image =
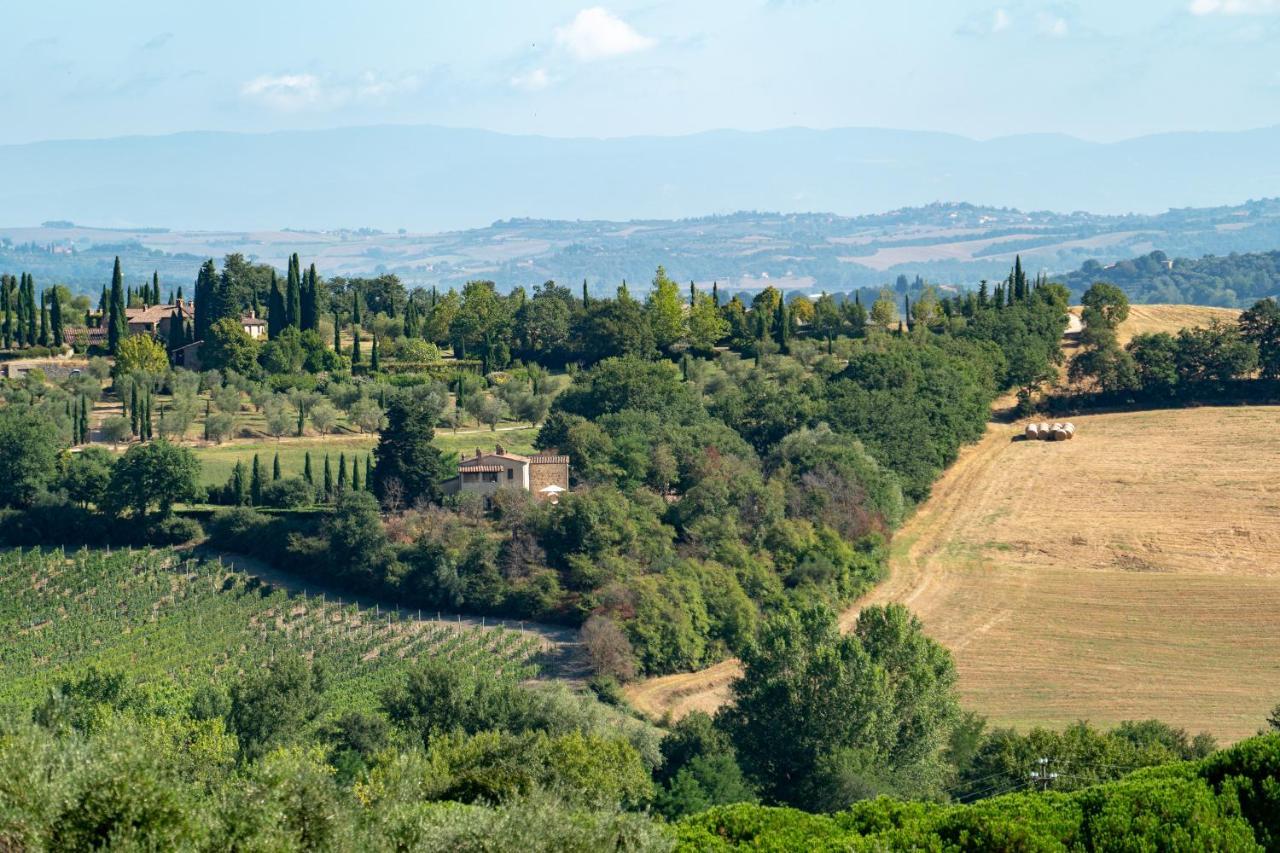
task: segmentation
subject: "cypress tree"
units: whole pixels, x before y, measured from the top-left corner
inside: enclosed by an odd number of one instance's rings
[[[249,505],[250,500],[250,494],[248,486],[245,467],[242,460],[237,460],[233,472],[229,488],[231,501],[236,505],[241,506]]]
[[[361,363],[361,355],[359,325],[353,325],[352,330],[352,335],[353,339],[351,360],[353,365],[357,365]]]
[[[58,290],[55,286],[50,293],[50,302],[49,317],[53,342],[55,346],[60,347],[64,344],[64,323]]]
[[[352,491],[363,491],[361,480],[361,469],[354,456],[353,458],[351,476],[351,487]]]
[[[720,302],[718,292],[718,282],[713,280],[712,296],[714,305],[718,309],[720,306]]]
[[[329,455],[326,453],[324,460],[323,477],[323,488],[326,499],[330,499],[334,491],[334,485],[331,464]]]
[[[251,474],[250,489],[250,499],[252,504],[256,506],[261,505],[262,501],[262,491],[264,475],[259,455],[255,453],[253,458]]]
[[[39,342],[41,347],[48,347],[51,341],[48,308],[47,301],[48,297],[46,292],[42,291],[40,298],[40,319]]]
[[[200,268],[195,284],[193,297],[194,301],[194,334],[197,341],[208,340],[209,330],[216,318],[214,314],[216,308],[218,281],[216,267],[212,259],[207,259]]]
[[[310,330],[318,330],[319,315],[318,294],[318,277],[315,265],[313,262],[309,267],[308,271],[304,278],[304,284],[301,296],[301,327],[303,331]]]
[[[305,414],[303,408],[299,405],[297,425],[297,436],[302,437],[304,434],[305,420]]]
[[[25,296],[26,274],[21,272],[16,289],[15,295],[16,305],[16,325],[15,336],[17,347],[27,346],[26,331],[26,303]]]
[[[131,430],[132,434],[141,438],[141,429],[139,413],[139,405],[138,388],[136,382],[133,382],[130,405],[130,416]]]
[[[378,372],[380,368],[379,349],[378,339],[375,333],[372,337],[370,361],[370,367],[373,372]]]
[[[119,257],[117,256],[114,263],[110,296],[108,322],[108,349],[113,356],[117,353],[120,341],[127,336],[127,325],[123,279]]]
[[[981,308],[987,308],[989,297],[987,280],[982,278],[978,291],[978,306]]]
[[[13,319],[11,290],[12,286],[12,280],[10,276],[4,274],[0,279],[0,299],[3,303],[4,317],[2,331],[4,349],[11,349],[13,345]]]
[[[689,288],[689,307],[693,309],[696,299],[696,284],[691,280]]]
[[[584,278],[582,286],[582,299],[584,308],[588,308],[590,304],[590,299],[588,291],[588,283],[586,278]],[[434,303],[434,287],[433,289],[433,305]]]
[[[911,305],[909,295],[904,294],[904,318],[909,328],[911,322]]]
[[[277,451],[274,456],[272,471],[272,480],[277,481],[281,479],[282,475],[279,452]]]
[[[287,324],[286,310],[283,296],[280,292],[276,273],[274,268],[271,272],[269,288],[267,315],[268,338],[273,340],[278,337]]]
[[[304,465],[303,476],[305,481],[309,484],[314,485],[312,466],[311,456],[309,451],[306,451],[304,458]]]
[[[80,399],[80,408],[81,444],[87,444],[90,438],[89,417],[89,410],[86,396],[82,395]]]
[[[153,397],[148,389],[145,398],[145,415],[143,424],[147,441],[153,440],[154,436],[153,407]]]
[[[158,274],[158,270],[153,270],[152,289],[152,304],[158,305],[161,304],[161,296],[159,279]]]
[[[784,298],[780,298],[774,317],[773,337],[778,344],[782,353],[787,353],[789,345],[789,322],[787,305]]]
[[[291,257],[289,263],[286,293],[286,322],[288,326],[299,328],[301,324],[301,296],[300,265],[298,256],[295,252]]]
[[[333,347],[335,353],[341,353],[340,336],[340,332],[341,326],[339,313],[336,307],[333,311],[333,322],[334,332]]]
[[[348,477],[345,453],[340,453],[338,466],[337,479],[337,488],[339,492],[345,491],[348,485]]]

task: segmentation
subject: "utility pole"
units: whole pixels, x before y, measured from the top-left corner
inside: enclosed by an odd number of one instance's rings
[[[1059,774],[1051,770],[1051,763],[1049,757],[1040,757],[1036,763],[1036,769],[1033,769],[1030,775],[1031,784],[1038,787],[1042,791],[1048,791],[1059,776]]]

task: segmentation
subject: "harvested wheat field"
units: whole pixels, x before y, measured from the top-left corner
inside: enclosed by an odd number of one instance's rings
[[[992,425],[985,440],[967,449],[896,539],[892,577],[867,600],[904,602],[921,617],[929,633],[951,649],[958,664],[962,703],[1001,724],[1060,726],[1081,718],[1105,725],[1127,719],[1154,717],[1229,741],[1253,734],[1280,696],[1280,476],[1280,407],[1240,407],[1098,415],[1074,418],[1079,431],[1072,442],[1013,441],[1021,426]]]
[[[1178,304],[1155,304],[1141,305],[1131,305],[1129,316],[1118,331],[1118,341],[1122,346],[1138,334],[1164,332],[1175,335],[1183,328],[1209,325],[1214,319],[1233,324],[1242,312],[1236,309]],[[1081,308],[1074,307],[1071,311],[1078,316]]]

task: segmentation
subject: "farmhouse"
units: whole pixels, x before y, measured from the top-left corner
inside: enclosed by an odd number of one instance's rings
[[[180,299],[174,304],[154,305],[143,308],[126,308],[126,317],[129,334],[147,334],[161,337],[171,341],[175,328],[194,319],[193,307]]]
[[[507,452],[499,444],[491,454],[477,448],[474,455],[461,460],[458,467],[458,475],[442,484],[445,493],[473,492],[484,497],[487,504],[492,495],[500,488],[519,488],[532,493],[537,500],[558,503],[560,495],[569,490],[569,456],[551,454],[524,456]]]

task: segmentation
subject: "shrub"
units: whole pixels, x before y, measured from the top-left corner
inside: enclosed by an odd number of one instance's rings
[[[204,538],[205,533],[203,528],[195,519],[177,516],[173,516],[158,521],[153,524],[149,525],[146,538],[148,542],[158,545],[176,545],[190,543]]]

